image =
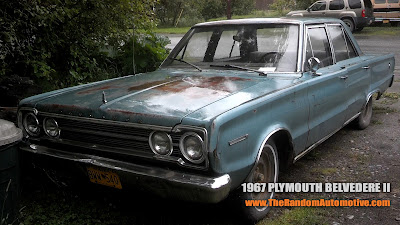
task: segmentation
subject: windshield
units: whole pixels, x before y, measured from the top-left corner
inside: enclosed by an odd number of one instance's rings
[[[231,65],[238,66],[265,72],[296,72],[297,66],[298,44],[298,25],[266,24],[261,25],[248,25],[204,27],[200,27],[192,29],[190,35],[186,38],[172,52],[168,59],[163,63],[162,67],[188,68],[194,65],[202,69],[218,68],[218,66]]]

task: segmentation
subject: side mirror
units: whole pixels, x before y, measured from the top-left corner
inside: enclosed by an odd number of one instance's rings
[[[309,7],[306,9],[309,13],[311,11],[310,7]]]
[[[319,59],[315,57],[312,57],[308,59],[308,67],[310,71],[311,71],[314,76],[316,75],[319,76],[322,74],[318,74],[317,71],[320,67],[321,63]]]
[[[233,40],[237,42],[241,42],[241,37],[238,35],[234,35],[233,38]]]

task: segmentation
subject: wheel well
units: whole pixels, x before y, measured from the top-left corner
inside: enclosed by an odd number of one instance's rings
[[[278,154],[279,162],[279,166],[281,171],[285,171],[293,162],[294,157],[293,146],[291,135],[287,131],[283,130],[281,130],[274,134],[270,137],[274,142],[276,146]]]
[[[351,17],[342,17],[341,20],[348,19],[350,19],[353,23],[356,29],[356,25],[354,19]]]

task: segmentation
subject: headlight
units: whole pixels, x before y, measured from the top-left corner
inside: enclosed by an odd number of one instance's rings
[[[29,135],[34,136],[38,136],[40,133],[40,128],[38,120],[36,116],[32,113],[27,113],[29,114],[26,114],[23,120],[23,124],[24,128]]]
[[[56,119],[50,118],[45,118],[43,122],[43,126],[45,133],[49,136],[55,138],[53,137],[58,137],[60,134],[60,130],[58,124],[55,120]]]
[[[192,132],[188,132],[183,135],[180,140],[179,146],[181,151],[185,158],[191,162],[196,163],[200,163],[204,161],[204,150],[203,152],[204,147],[204,143],[201,137],[196,133]]]
[[[173,148],[171,136],[164,132],[155,131],[151,133],[149,137],[149,144],[153,152],[158,155],[168,156],[172,154]]]

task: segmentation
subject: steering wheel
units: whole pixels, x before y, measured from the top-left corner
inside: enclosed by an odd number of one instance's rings
[[[258,62],[263,63],[270,63],[275,64],[279,59],[282,55],[281,53],[277,52],[269,52],[267,53],[261,57],[260,61]]]

